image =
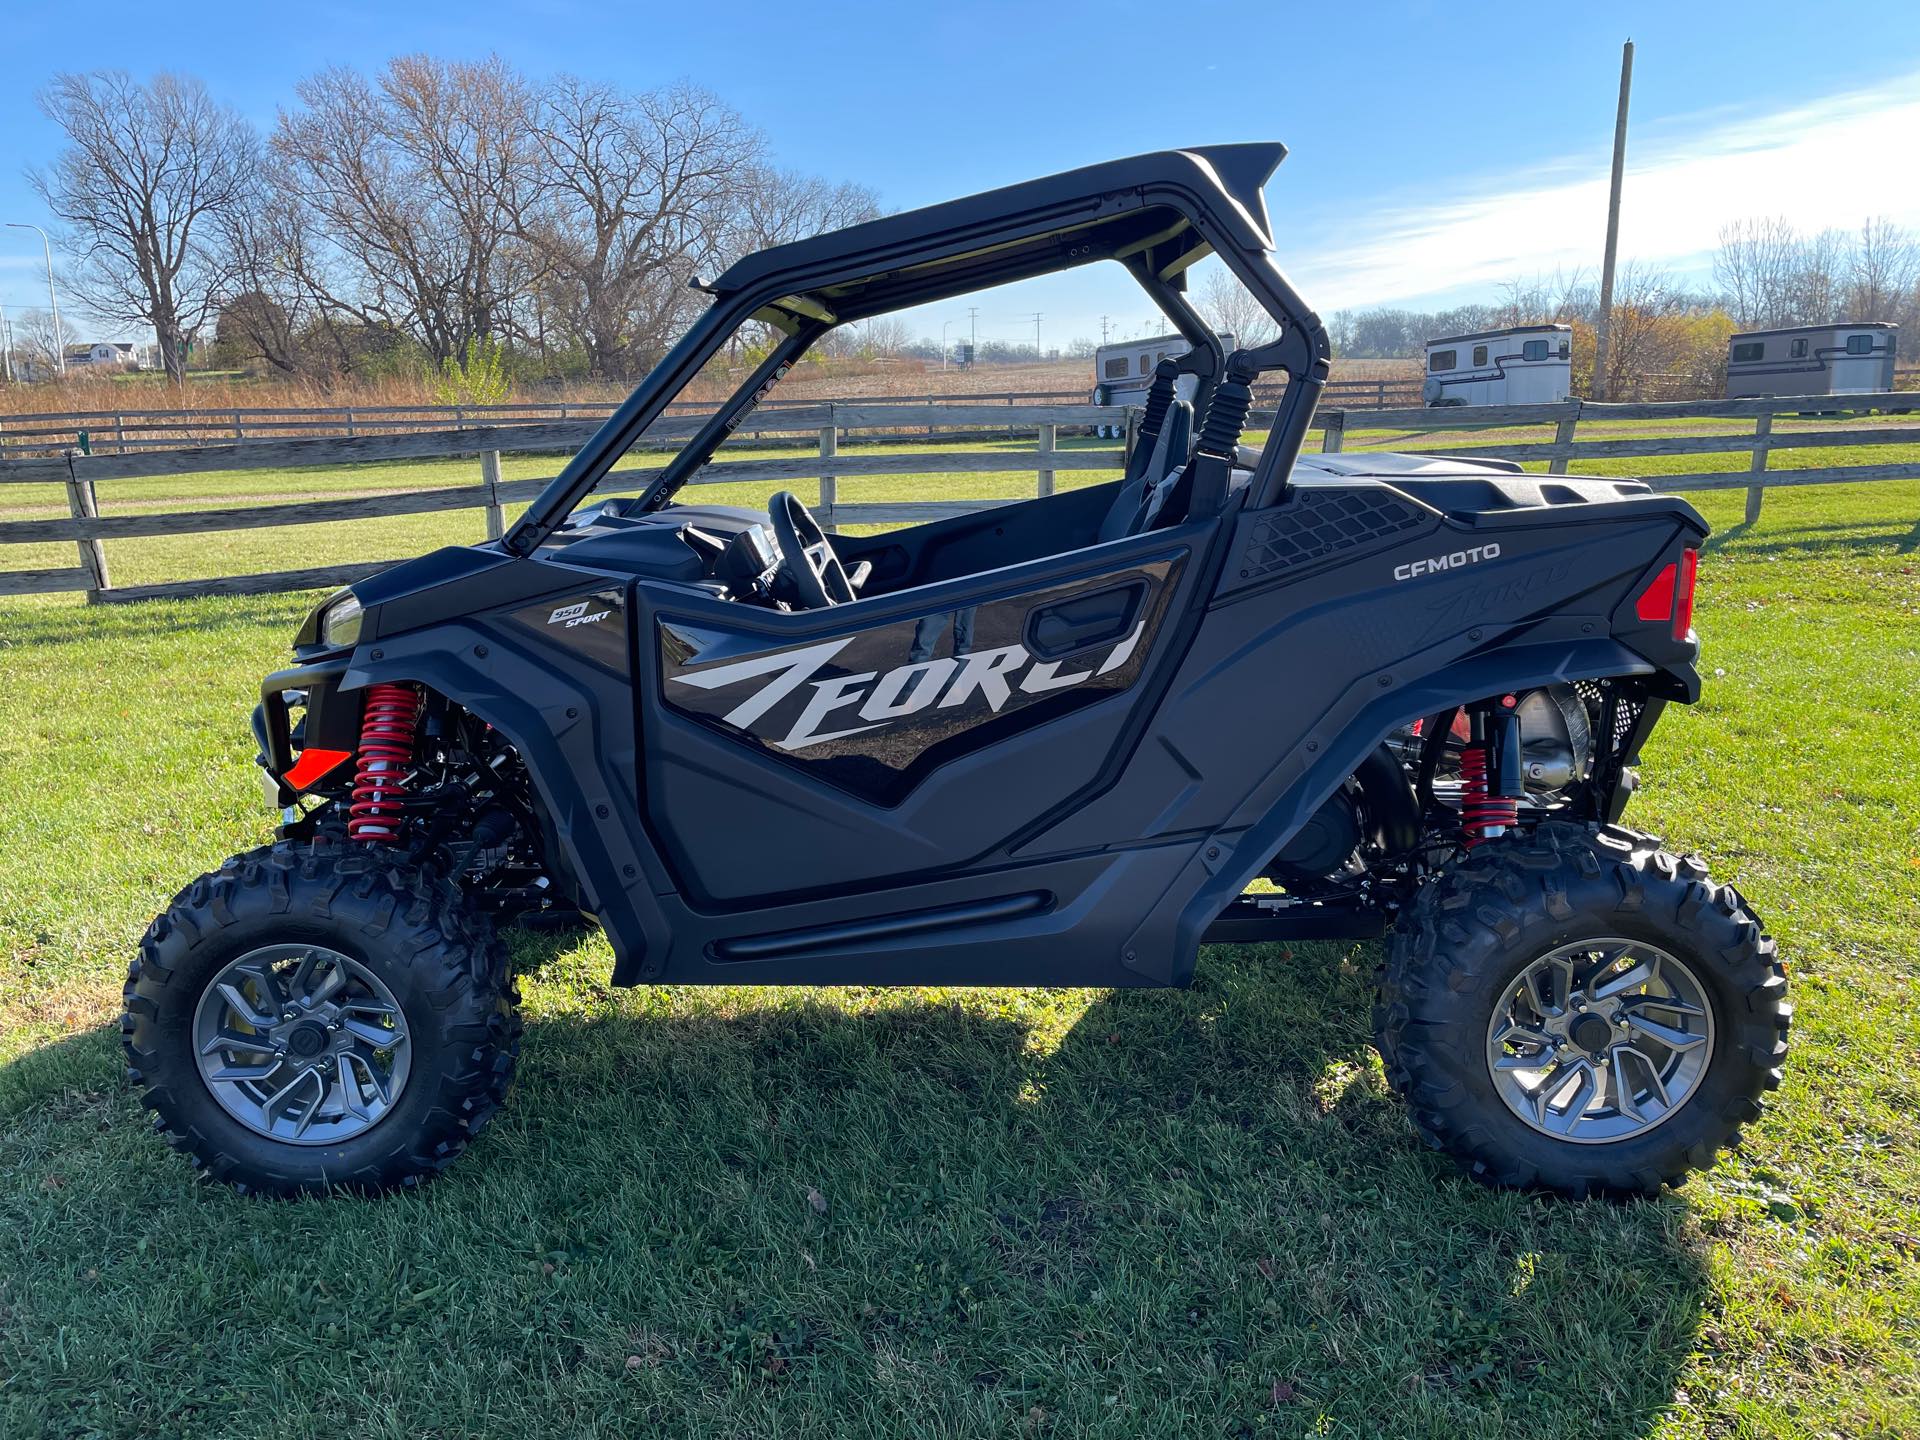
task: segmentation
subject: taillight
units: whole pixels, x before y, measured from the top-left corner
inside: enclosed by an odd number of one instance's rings
[[[1684,642],[1691,632],[1698,567],[1698,550],[1685,549],[1678,562],[1664,566],[1636,601],[1636,615],[1644,622],[1671,621],[1671,634],[1676,641]]]
[[[1678,580],[1675,592],[1672,634],[1675,641],[1685,641],[1691,632],[1694,608],[1699,552],[1693,549],[1686,549],[1680,558]]]

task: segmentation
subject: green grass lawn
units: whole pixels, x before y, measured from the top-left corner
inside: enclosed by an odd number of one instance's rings
[[[515,935],[530,1025],[518,1084],[504,1116],[440,1182],[394,1199],[256,1202],[202,1185],[150,1132],[122,1077],[114,1024],[121,974],[145,921],[191,875],[268,836],[245,723],[259,673],[276,666],[311,595],[91,608],[68,596],[0,604],[0,1436],[501,1436],[1915,1436],[1920,1424],[1920,484],[1781,491],[1744,531],[1738,494],[1706,497],[1716,527],[1700,581],[1708,697],[1662,724],[1631,819],[1707,856],[1767,917],[1792,968],[1798,1014],[1787,1085],[1743,1149],[1676,1194],[1623,1206],[1487,1193],[1419,1146],[1368,1045],[1369,946],[1211,947],[1191,992],[609,989],[603,940]],[[339,527],[109,546],[130,580],[391,554],[475,533],[477,516],[390,522],[377,547]],[[936,481],[844,484],[842,498],[908,498]]]
[[[105,545],[111,581],[123,585],[302,568],[385,558],[400,559],[433,547],[485,539],[484,512],[475,509],[312,525],[114,540]],[[96,487],[102,515],[158,513],[478,486],[478,461],[470,458],[154,477],[100,482]],[[839,482],[842,503],[875,501],[1014,500],[1035,494],[1035,475],[1014,471],[999,473],[864,475]],[[689,503],[764,506],[773,492],[790,488],[812,503],[819,483],[809,479],[751,483],[703,483],[682,492]],[[0,520],[65,518],[69,512],[62,487],[51,485],[0,484]],[[73,542],[0,545],[0,570],[67,567],[78,563]],[[1003,451],[1034,451],[1033,440],[938,443],[893,442],[858,446],[858,454]],[[504,455],[501,478],[510,481],[554,476],[564,457],[547,455]],[[635,494],[640,482],[619,483],[621,471],[658,467],[663,458],[657,453],[629,456],[599,492],[603,495]],[[728,452],[729,462],[817,455],[813,445]],[[1057,473],[1059,489],[1118,478],[1118,467],[1111,470],[1064,470]],[[1120,441],[1063,437],[1058,448],[1117,450]]]

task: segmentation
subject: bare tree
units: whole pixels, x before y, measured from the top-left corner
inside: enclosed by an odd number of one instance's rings
[[[1714,279],[1724,292],[1725,305],[1736,324],[1751,329],[1791,323],[1783,318],[1794,271],[1798,263],[1799,237],[1785,217],[1760,217],[1730,222],[1719,229],[1719,245],[1713,265]]]
[[[1870,217],[1863,223],[1853,249],[1846,281],[1846,319],[1905,321],[1920,284],[1920,245],[1911,233],[1884,217]]]
[[[1783,302],[1784,324],[1814,324],[1843,319],[1845,277],[1850,265],[1850,241],[1840,230],[1828,229],[1800,239]]]
[[[393,60],[375,84],[350,69],[331,68],[296,85],[301,109],[282,113],[272,144],[281,173],[322,242],[302,257],[302,282],[334,312],[362,326],[410,335],[435,363],[463,353],[470,339],[491,334],[504,323],[516,285],[512,218],[501,211],[499,199],[525,188],[520,171],[529,159],[528,98],[520,78],[497,58],[470,63],[411,56]]]
[[[1514,277],[1498,286],[1502,301],[1496,309],[1496,324],[1506,326],[1542,323],[1569,323],[1575,319],[1592,319],[1597,313],[1597,296],[1584,270],[1577,268],[1569,274],[1557,267],[1552,276]]]
[[[57,374],[59,339],[49,311],[42,309],[28,309],[9,315],[7,324],[11,335],[14,363],[23,376],[30,373],[36,377],[48,377]]]
[[[904,319],[896,315],[881,315],[866,320],[856,327],[860,352],[866,355],[881,357],[891,357],[903,354],[912,345],[911,329]]]
[[[1238,348],[1249,348],[1266,343],[1277,334],[1273,319],[1261,303],[1234,274],[1222,265],[1210,266],[1199,288],[1197,307],[1210,326],[1221,335],[1231,334]]]
[[[874,191],[852,182],[831,182],[822,178],[755,163],[743,177],[734,212],[720,244],[725,259],[731,260],[755,251],[878,218],[882,212]]]
[[[216,340],[231,360],[244,364],[257,360],[285,377],[321,377],[341,368],[313,342],[327,334],[322,297],[309,282],[314,244],[307,213],[268,165],[221,219],[222,244],[228,259],[229,290],[221,298],[215,326]]]
[[[529,140],[534,161],[499,202],[539,268],[542,303],[536,313],[543,325],[549,313],[586,352],[593,374],[624,377],[656,358],[691,305],[686,283],[702,265],[716,260],[719,238],[745,190],[762,142],[737,114],[705,90],[683,85],[635,96],[609,85],[561,75],[542,90]]]
[[[197,79],[161,73],[144,86],[120,71],[58,75],[40,97],[41,110],[64,131],[68,142],[49,170],[31,172],[30,181],[55,215],[70,227],[61,244],[75,265],[68,281],[90,311],[106,320],[152,325],[167,373],[177,382],[182,376],[187,339],[200,328],[225,283],[222,256],[213,241],[220,216],[234,204],[255,163],[257,147],[252,131],[236,113],[215,103]]]

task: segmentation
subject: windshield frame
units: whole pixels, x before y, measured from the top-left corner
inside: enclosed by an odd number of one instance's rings
[[[519,518],[499,543],[508,554],[529,555],[560,527],[743,323],[761,319],[788,333],[775,350],[714,412],[643,492],[641,509],[663,508],[816,340],[843,320],[866,318],[863,314],[834,315],[813,294],[903,272],[903,257],[870,253],[848,256],[842,263],[777,270],[738,291],[720,294]],[[1222,358],[1220,342],[1182,294],[1187,269],[1209,254],[1218,255],[1280,327],[1280,340],[1262,350],[1270,368],[1285,371],[1289,381],[1250,490],[1249,505],[1266,506],[1281,498],[1330,369],[1331,349],[1324,327],[1275,264],[1264,225],[1255,225],[1234,195],[1162,180],[1098,197],[1103,214],[1166,208],[1190,225],[1193,236],[1133,247],[1127,254],[1095,253],[1087,245],[1074,249],[1069,226],[1052,263],[1023,275],[1059,273],[1108,259],[1119,261],[1183,334]],[[1033,215],[1008,214],[995,235],[972,232],[971,242],[1028,240],[1051,233]],[[929,226],[924,253],[934,255],[951,239]],[[931,281],[926,300],[949,298]]]

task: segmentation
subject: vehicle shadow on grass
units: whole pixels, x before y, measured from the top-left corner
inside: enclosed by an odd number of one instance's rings
[[[1910,552],[1920,540],[1920,526],[1906,531],[1904,522],[1850,521],[1772,526],[1763,521],[1757,527],[1742,521],[1710,534],[1701,547],[1705,554],[1724,553],[1733,558],[1757,558],[1787,556],[1814,558],[1840,551],[1863,557]]]
[[[509,1109],[446,1176],[413,1195],[271,1204],[201,1186],[139,1126],[101,1031],[57,1042],[0,1070],[0,1126],[19,1158],[1,1168],[0,1219],[41,1246],[38,1265],[1,1298],[24,1329],[117,1366],[153,1342],[129,1317],[161,1308],[193,1345],[208,1394],[271,1382],[285,1405],[419,1431],[472,1419],[407,1377],[422,1353],[472,1354],[492,1432],[518,1434],[515,1385],[530,1375],[526,1429],[551,1406],[677,1416],[678,1434],[828,1432],[858,1413],[871,1433],[1004,1433],[1023,1424],[1053,1434],[1364,1434],[1647,1435],[1675,1388],[1709,1295],[1703,1254],[1682,1200],[1583,1204],[1482,1190],[1419,1145],[1381,1078],[1364,1032],[1370,947],[1212,947],[1187,992],[1024,992],[579,990],[562,939],[518,944],[532,971],[526,1049]],[[150,1244],[168,1261],[113,1269],[119,1305],[94,1304],[78,1275]],[[227,1336],[222,1316],[311,1284],[326,1295]],[[329,1380],[340,1315],[400,1317],[359,1332]],[[237,1255],[273,1255],[270,1288]],[[138,1423],[171,1432],[175,1415],[151,1410]],[[303,1380],[275,1365],[298,1354]]]

